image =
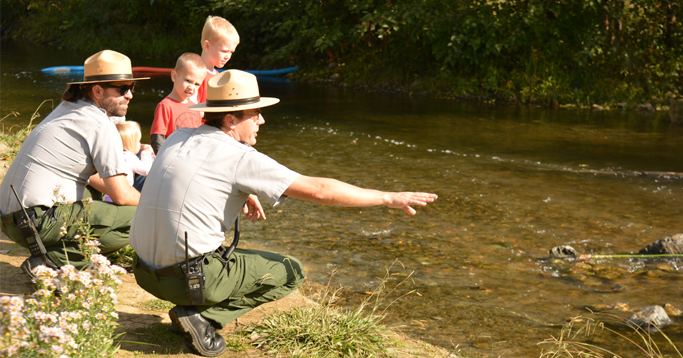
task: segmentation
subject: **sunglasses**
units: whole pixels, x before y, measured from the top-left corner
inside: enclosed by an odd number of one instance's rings
[[[137,83],[133,82],[135,83],[133,83],[129,85],[124,85],[118,86],[105,83],[99,85],[105,88],[117,88],[119,91],[121,96],[124,96],[129,90],[132,94]]]

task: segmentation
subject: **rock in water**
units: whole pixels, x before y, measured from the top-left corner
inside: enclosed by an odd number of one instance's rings
[[[665,304],[664,308],[668,315],[673,316],[681,316],[683,315],[683,311],[674,307],[674,306],[668,303],[666,304]]]
[[[683,99],[678,99],[671,102],[669,112],[668,110],[668,114],[669,120],[673,123],[683,123]]]
[[[629,317],[626,321],[629,325],[635,328],[639,327],[646,330],[650,333],[654,333],[665,326],[673,324],[672,320],[669,317],[664,309],[661,306],[656,305],[652,306],[649,306]]]
[[[573,247],[569,246],[559,246],[551,249],[549,253],[551,258],[574,258],[578,257],[578,253],[577,252]]]
[[[655,110],[654,106],[650,103],[642,103],[644,104],[639,104],[635,107],[638,111],[651,113],[655,111]]]
[[[640,254],[683,254],[683,234],[679,233],[670,237],[657,241],[647,246],[638,252]]]

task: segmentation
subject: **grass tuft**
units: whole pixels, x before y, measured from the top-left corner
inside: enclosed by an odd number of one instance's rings
[[[12,112],[0,119],[0,123],[2,126],[0,129],[0,142],[7,146],[7,150],[4,154],[3,158],[0,159],[8,160],[10,164],[14,160],[24,141],[34,127],[33,122],[36,118],[40,117],[39,111],[43,104],[47,102],[51,102],[54,110],[54,101],[50,99],[43,101],[34,112],[31,117],[27,126],[16,130],[14,125],[6,130],[3,121],[10,116],[18,117],[18,112]]]
[[[154,299],[152,300],[146,301],[142,303],[141,304],[142,307],[148,310],[155,311],[167,311],[176,306],[171,302],[164,300],[158,299]]]
[[[372,294],[363,301],[357,309],[349,310],[335,306],[342,287],[332,288],[329,283],[318,291],[315,302],[275,313],[243,329],[239,333],[249,337],[252,344],[265,350],[270,354],[282,354],[298,357],[325,357],[358,356],[394,357],[402,355],[399,348],[400,344],[395,332],[381,324],[389,307],[398,300],[416,291],[410,291],[386,304],[386,297],[409,279],[410,275],[390,289],[386,285],[390,278],[391,265],[388,269],[382,281]]]
[[[109,256],[108,257],[112,263],[113,263],[124,268],[130,272],[132,270],[133,258],[135,251],[131,246],[127,245],[114,253]]]
[[[227,336],[223,336],[225,340],[226,344],[226,350],[233,352],[244,352],[250,347],[248,343],[245,338],[239,335],[231,334]]]
[[[537,344],[542,347],[541,358],[579,357],[588,358],[599,358],[606,357],[621,358],[622,356],[610,350],[591,343],[592,337],[598,335],[609,336],[609,342],[620,342],[635,347],[642,352],[644,356],[657,358],[670,357],[670,354],[663,354],[654,337],[650,332],[639,327],[635,328],[628,325],[623,318],[608,313],[591,313],[591,315],[575,317],[562,326],[559,336],[549,338]],[[668,346],[676,353],[675,357],[683,358],[683,356],[674,343],[664,332],[658,331]],[[612,327],[629,327],[632,331],[623,332]]]

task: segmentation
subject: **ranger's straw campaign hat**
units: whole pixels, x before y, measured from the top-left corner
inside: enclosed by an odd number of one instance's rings
[[[207,102],[191,106],[188,108],[195,111],[210,112],[231,112],[264,107],[273,105],[281,101],[277,98],[265,97],[260,97],[256,76],[246,72],[238,70],[227,70],[211,78],[207,84]]]
[[[72,82],[67,84],[86,84],[90,83],[138,80],[146,80],[150,77],[138,78],[134,78],[132,71],[131,62],[128,57],[120,53],[110,50],[104,50],[89,57],[84,64],[84,74],[83,81],[79,82]]]

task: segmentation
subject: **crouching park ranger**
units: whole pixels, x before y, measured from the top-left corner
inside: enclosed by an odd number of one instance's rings
[[[93,194],[86,188],[88,184],[99,192],[109,194],[115,204],[98,201],[92,201],[89,222],[100,242],[101,253],[107,255],[126,245],[131,223],[139,197],[139,192],[131,187],[126,180],[126,165],[124,160],[122,142],[115,126],[110,120],[109,116],[125,116],[136,81],[148,78],[134,78],[130,59],[124,55],[110,50],[104,50],[90,57],[85,61],[83,82],[69,83],[62,97],[63,101],[28,135],[2,182],[0,189],[1,230],[13,241],[31,250],[31,256],[21,264],[21,269],[33,278],[32,268],[41,265],[56,268],[69,263],[81,269],[86,263],[78,246],[75,228],[66,226],[66,236],[59,235],[64,225],[63,214],[73,218],[82,218],[84,214],[83,198]],[[54,206],[56,188],[66,201],[74,202],[67,214]]]
[[[132,267],[138,284],[153,295],[178,305],[169,311],[173,327],[183,333],[186,344],[194,351],[205,356],[217,356],[225,351],[225,340],[215,331],[261,304],[280,299],[298,288],[305,276],[302,263],[296,258],[272,252],[237,249],[230,255],[230,249],[222,245],[227,232],[243,210],[248,220],[266,219],[256,196],[267,200],[274,206],[288,196],[334,206],[370,206],[383,205],[393,208],[401,208],[410,214],[416,214],[411,205],[425,205],[437,199],[435,194],[412,192],[386,192],[361,188],[332,179],[303,176],[285,167],[253,148],[260,126],[265,123],[260,108],[276,104],[280,99],[260,97],[256,77],[243,71],[228,70],[212,78],[207,85],[207,102],[189,108],[204,112],[206,123],[197,128],[182,128],[170,135],[160,150],[147,178],[131,230],[130,243],[137,253]]]

